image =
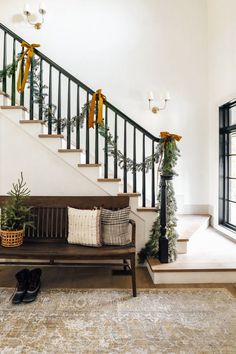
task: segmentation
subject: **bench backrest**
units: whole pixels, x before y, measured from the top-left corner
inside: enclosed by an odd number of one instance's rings
[[[104,196],[100,197],[94,196],[68,196],[64,197],[56,196],[33,196],[28,199],[27,204],[32,207],[29,217],[29,220],[33,221],[34,228],[26,228],[25,241],[66,242],[68,235],[68,217],[67,206],[79,209],[93,209],[94,207],[103,208],[114,210],[120,209],[129,206],[129,197],[123,196]],[[0,207],[10,197],[0,196]]]

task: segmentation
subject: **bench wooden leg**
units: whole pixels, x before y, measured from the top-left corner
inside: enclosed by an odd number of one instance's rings
[[[131,257],[131,264],[132,280],[132,287],[133,297],[136,297],[137,296],[136,281],[136,275],[135,260],[135,255],[134,253]]]

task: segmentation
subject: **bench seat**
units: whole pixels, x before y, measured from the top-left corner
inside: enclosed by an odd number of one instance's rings
[[[110,259],[120,259],[121,257],[128,258],[130,254],[135,254],[135,247],[129,246],[117,247],[113,246],[91,247],[75,245],[65,243],[45,242],[25,242],[22,246],[15,248],[8,248],[0,247],[0,258],[17,259],[25,258],[30,259],[62,260],[89,260]]]

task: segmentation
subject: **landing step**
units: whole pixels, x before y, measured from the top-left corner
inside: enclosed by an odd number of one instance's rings
[[[210,227],[204,231],[196,234],[189,240],[189,249],[187,254],[178,254],[177,260],[174,262],[165,264],[161,264],[158,259],[148,258],[147,263],[147,267],[152,279],[155,284],[180,284],[203,283],[234,283],[236,278],[236,245],[223,237]]]
[[[41,138],[64,138],[64,135],[60,134],[39,134],[38,137]]]
[[[199,262],[194,263],[190,262],[189,264],[184,261],[181,264],[181,257],[184,257],[186,255],[178,254],[178,263],[174,262],[165,264],[160,264],[158,260],[151,258],[147,259],[147,267],[154,284],[182,284],[205,283],[234,283],[236,278],[236,261],[232,262],[223,261],[221,262]]]
[[[121,179],[119,178],[98,178],[97,181],[100,182],[121,182]]]
[[[61,153],[69,153],[80,152],[84,151],[81,149],[58,149],[58,152]]]
[[[0,106],[1,109],[9,110],[14,109],[20,109],[26,111],[27,111],[27,108],[23,106]]]

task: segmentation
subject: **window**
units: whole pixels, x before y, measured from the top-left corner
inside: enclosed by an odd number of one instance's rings
[[[220,173],[219,206],[219,223],[235,231],[236,231],[236,101],[232,101],[220,107],[220,166]]]

